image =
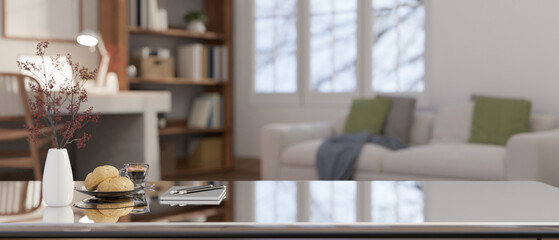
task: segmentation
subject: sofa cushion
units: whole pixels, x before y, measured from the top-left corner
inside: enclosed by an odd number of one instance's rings
[[[386,119],[386,123],[384,127],[383,135],[397,139],[405,143],[409,143],[410,130],[413,122],[416,99],[408,97],[399,97],[379,95],[380,96],[390,98],[392,101],[391,107]]]
[[[462,104],[442,107],[438,112],[435,117],[433,129],[433,137],[430,143],[466,143],[470,135],[472,116],[474,104],[470,102]]]
[[[289,146],[281,153],[281,157],[280,162],[283,163],[295,165],[314,166],[316,161],[317,151],[320,146],[325,139],[315,139],[311,140],[302,142]]]
[[[394,152],[394,151],[379,145],[371,143],[366,143],[363,147],[357,161],[356,170],[363,170],[373,172],[381,172],[382,164],[382,159],[387,155],[389,155]]]
[[[532,114],[530,118],[530,131],[533,132],[547,131],[556,128],[556,124],[557,120],[556,118],[550,115],[542,114]]]
[[[504,166],[505,148],[500,146],[483,144],[459,143],[451,143],[447,144],[432,144],[423,146],[419,146],[394,152],[385,156],[382,162],[382,173],[421,175],[437,177],[448,177],[468,179],[495,180],[500,180],[504,179]]]
[[[382,130],[392,102],[389,98],[379,97],[372,99],[355,99],[352,104],[349,115],[346,120],[344,129],[344,133],[351,133],[368,132],[374,134],[379,134]]]
[[[475,143],[481,143],[501,145],[504,146],[510,137],[515,134],[529,131],[531,105],[530,101],[519,99],[491,98],[489,97],[476,97],[470,138],[468,142]]]
[[[414,117],[413,123],[410,132],[410,145],[421,145],[428,144],[431,139],[432,135],[433,124],[435,116],[433,114],[422,112],[424,113],[416,113]]]
[[[292,165],[296,165],[315,168],[317,151],[324,139],[316,139],[303,142],[287,147],[282,153],[280,161],[283,164]],[[394,152],[387,148],[371,143],[366,143],[363,147],[357,160],[357,164],[356,169],[374,172],[380,172],[381,166],[381,160],[387,153]]]

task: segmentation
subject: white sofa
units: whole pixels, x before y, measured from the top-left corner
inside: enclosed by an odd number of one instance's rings
[[[559,186],[559,130],[554,130],[557,118],[547,115],[535,114],[531,115],[530,132],[512,136],[505,147],[496,145],[468,143],[473,107],[472,103],[442,108],[436,115],[416,112],[410,134],[411,148],[395,151],[370,143],[364,145],[358,159],[354,180],[536,180]],[[266,180],[310,180],[318,178],[315,165],[317,150],[325,138],[339,134],[344,126],[345,116],[335,121],[287,124],[271,124],[264,127],[261,134],[261,177]]]

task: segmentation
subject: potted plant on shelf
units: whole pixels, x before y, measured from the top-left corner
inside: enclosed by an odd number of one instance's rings
[[[204,32],[206,32],[206,24],[208,23],[208,19],[206,15],[204,13],[200,12],[190,12],[184,16],[184,19],[187,23],[187,29],[191,31],[203,33]]]
[[[29,133],[29,141],[36,141],[40,136],[45,134],[41,129],[48,128],[49,134],[56,148],[49,149],[46,160],[43,175],[43,199],[48,206],[66,206],[71,203],[73,196],[73,175],[66,147],[75,142],[78,148],[83,148],[92,136],[88,133],[78,131],[91,122],[98,122],[101,113],[93,113],[93,106],[81,112],[80,108],[87,100],[87,92],[83,87],[86,81],[96,78],[97,70],[89,70],[85,67],[80,67],[79,63],[73,61],[70,53],[65,56],[57,55],[48,57],[44,55],[49,43],[45,41],[37,44],[37,50],[38,62],[26,60],[17,62],[19,69],[28,75],[36,79],[39,85],[29,82],[29,88],[33,93],[33,97],[28,99],[29,109],[33,117],[33,126],[25,126]],[[66,75],[71,71],[71,76]]]

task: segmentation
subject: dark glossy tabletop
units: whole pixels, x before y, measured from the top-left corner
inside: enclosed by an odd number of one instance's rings
[[[0,182],[0,236],[20,236],[35,237],[46,236],[69,237],[83,236],[94,237],[118,237],[120,233],[127,236],[190,237],[324,237],[328,236],[361,237],[392,237],[416,236],[451,237],[458,233],[464,234],[483,233],[483,237],[498,236],[490,234],[513,234],[518,237],[549,236],[559,236],[556,226],[559,222],[559,189],[539,182],[450,182],[444,181],[422,182],[366,181],[259,181],[211,182],[215,185],[227,185],[227,197],[219,206],[201,205],[173,206],[160,203],[157,197],[172,186],[188,186],[209,184],[207,181],[173,182],[155,182],[153,190],[146,190],[147,207],[139,207],[131,213],[119,218],[117,223],[94,223],[99,220],[87,215],[85,210],[72,206],[53,208],[39,204],[40,194],[40,182]],[[74,203],[90,197],[75,191]],[[76,186],[82,186],[83,182],[76,182]]]

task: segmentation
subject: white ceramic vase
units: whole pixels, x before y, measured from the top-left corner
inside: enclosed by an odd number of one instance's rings
[[[198,32],[202,33],[206,32],[206,27],[203,21],[199,20],[194,20],[196,21],[192,21],[187,24],[187,29],[194,32]]]
[[[43,215],[43,222],[46,223],[74,223],[74,214],[72,209],[70,206],[58,207],[52,207],[48,206],[50,207],[45,208]]]
[[[72,170],[68,154],[66,149],[59,149],[51,148],[48,152],[45,165],[42,184],[43,194],[43,199],[48,206],[55,207],[67,206],[71,204],[73,199],[73,191],[74,186]]]

